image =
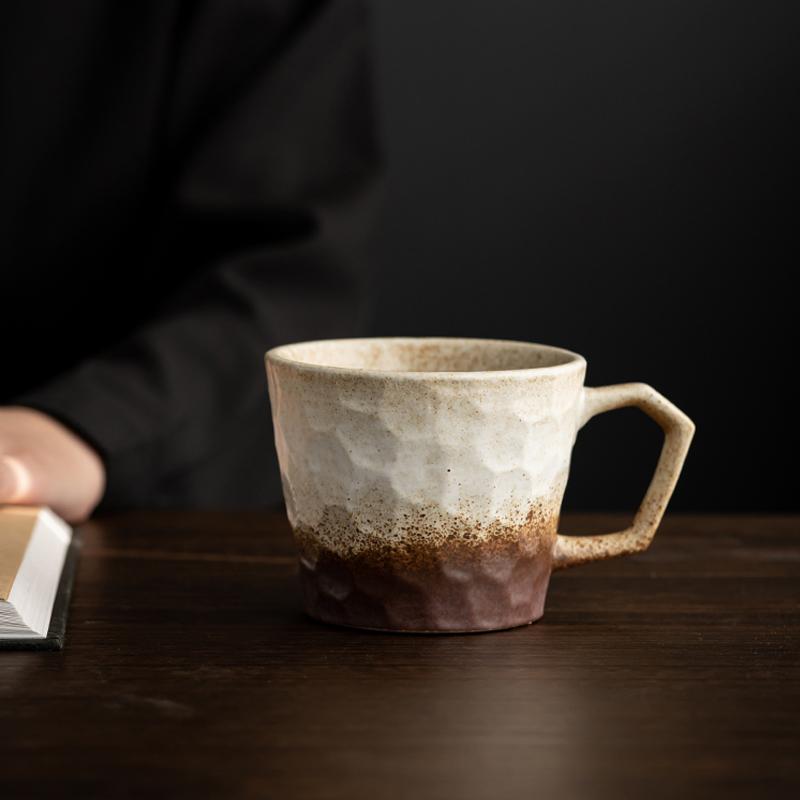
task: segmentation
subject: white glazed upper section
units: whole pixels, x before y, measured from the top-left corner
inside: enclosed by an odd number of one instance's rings
[[[331,514],[350,520],[325,545],[352,551],[374,537],[402,540],[408,520],[418,526],[420,517],[458,519],[478,530],[478,537],[489,536],[487,526],[496,523],[511,527],[522,525],[534,507],[560,505],[580,415],[585,361],[579,356],[556,348],[490,340],[440,339],[336,340],[285,346],[266,354],[277,448],[289,516],[294,527],[320,531]]]

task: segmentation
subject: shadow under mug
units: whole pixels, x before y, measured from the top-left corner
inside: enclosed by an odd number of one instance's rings
[[[583,385],[587,362],[580,355],[554,347],[513,341],[449,338],[375,338],[309,342],[279,346],[265,355],[276,444],[288,516],[295,535],[306,611],[313,617],[329,623],[382,630],[432,632],[488,631],[531,623],[542,616],[551,571],[648,548],[678,479],[694,430],[689,418],[652,388],[639,382],[591,389]],[[618,533],[577,537],[558,535],[558,519],[577,431],[595,414],[627,406],[639,407],[664,430],[664,444],[652,481],[630,528]]]

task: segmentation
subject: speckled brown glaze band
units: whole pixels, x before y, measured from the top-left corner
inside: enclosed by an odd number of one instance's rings
[[[571,352],[546,346],[493,340],[397,338],[311,342],[275,348],[266,357],[276,442],[288,514],[298,545],[302,586],[307,613],[326,622],[382,630],[438,632],[486,631],[534,622],[542,615],[550,573],[555,569],[647,548],[678,478],[695,427],[684,415],[650,387],[636,383],[598,389],[584,389],[585,359]],[[653,481],[631,528],[603,536],[569,537],[557,535],[558,516],[577,430],[596,413],[628,405],[640,407],[665,429],[665,443]]]
[[[532,510],[520,526],[508,527],[495,523],[476,537],[474,523],[445,515],[432,508],[403,519],[403,535],[394,541],[375,539],[355,551],[335,550],[320,543],[325,539],[318,531],[296,530],[296,538],[300,555],[300,572],[306,608],[313,617],[327,622],[371,629],[426,632],[479,631],[511,628],[541,618],[552,565],[552,555],[557,529],[557,509],[551,506]],[[336,524],[344,531],[349,523],[338,517]]]

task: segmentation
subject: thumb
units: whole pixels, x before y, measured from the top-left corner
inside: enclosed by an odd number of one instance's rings
[[[0,457],[0,502],[12,503],[27,501],[32,483],[30,472],[20,459],[8,455]]]

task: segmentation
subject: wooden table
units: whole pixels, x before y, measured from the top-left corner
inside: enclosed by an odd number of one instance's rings
[[[558,573],[552,581],[545,618],[534,626],[501,633],[459,636],[412,636],[363,633],[316,624],[300,613],[288,527],[280,514],[137,513],[95,521],[82,527],[83,544],[65,651],[0,653],[0,797],[91,797],[448,798],[774,798],[800,795],[800,518],[675,515],[666,521],[649,553]],[[596,515],[566,518],[565,529],[593,531],[619,526],[624,519]]]

